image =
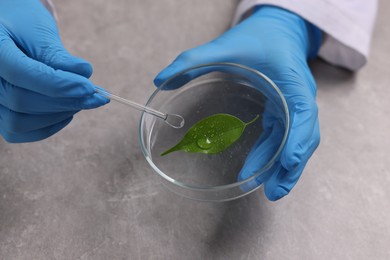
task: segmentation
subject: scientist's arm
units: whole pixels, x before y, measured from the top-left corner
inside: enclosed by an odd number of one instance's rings
[[[278,171],[273,173],[264,183],[266,197],[271,200],[277,200],[289,193],[298,180],[306,164],[319,143],[320,135],[316,99],[316,85],[307,63],[309,57],[315,57],[322,40],[320,30],[297,15],[283,9],[271,6],[261,6],[249,17],[216,39],[206,44],[184,52],[155,78],[155,82],[157,86],[176,73],[196,65],[213,62],[232,62],[242,64],[257,69],[272,79],[279,87],[286,99],[290,111],[291,127],[285,147],[278,162]],[[277,120],[273,120],[272,113],[267,113],[263,118],[264,135],[268,136],[267,141],[252,149],[240,174],[238,179],[244,179],[259,171],[265,164],[265,160],[270,157],[267,153],[266,146],[273,142],[274,137],[276,141],[281,139]],[[272,109],[266,107],[266,112],[272,112]]]
[[[0,4],[0,133],[6,141],[15,143],[37,141],[46,138],[59,131],[71,121],[74,114],[83,109],[89,109],[98,107],[107,103],[107,99],[95,93],[93,83],[87,79],[92,75],[92,68],[89,63],[68,53],[61,42],[56,24],[52,16],[39,0],[2,0]]]
[[[350,70],[355,71],[363,67],[366,63],[368,58],[377,9],[377,0],[350,0],[346,1],[334,0],[321,1],[305,0],[242,0],[237,9],[233,22],[235,24],[251,13],[257,6],[267,4],[277,6],[295,13],[316,26],[324,32],[324,38],[318,56],[330,63]]]

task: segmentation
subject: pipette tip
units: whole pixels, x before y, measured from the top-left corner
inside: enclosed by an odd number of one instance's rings
[[[185,122],[184,118],[182,116],[175,114],[167,114],[167,116],[165,120],[165,122],[169,125],[174,128],[182,128],[184,126]]]

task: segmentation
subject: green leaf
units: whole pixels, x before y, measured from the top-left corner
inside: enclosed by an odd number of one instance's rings
[[[161,156],[163,156],[173,152],[181,150],[187,152],[211,154],[215,154],[223,151],[239,139],[247,126],[258,119],[259,115],[257,115],[254,119],[247,123],[234,116],[227,114],[215,114],[204,119],[198,122],[190,128],[181,141],[171,148],[162,153]]]

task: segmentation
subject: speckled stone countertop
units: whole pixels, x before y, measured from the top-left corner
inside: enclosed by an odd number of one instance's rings
[[[140,114],[113,102],[104,108],[79,113],[68,127],[52,138],[33,144],[11,145],[0,140],[0,259],[180,259],[290,259],[343,260],[390,259],[390,170],[386,167],[390,157],[390,32],[388,20],[390,13],[390,2],[381,0],[369,63],[359,73],[353,74],[318,61],[311,65],[318,84],[318,98],[321,128],[321,145],[310,161],[301,179],[289,196],[276,203],[267,201],[261,190],[241,199],[226,203],[199,203],[180,198],[163,187],[144,158],[138,144],[138,126]],[[154,89],[152,82],[154,76],[182,51],[213,39],[228,28],[237,2],[223,0],[205,1],[176,0],[154,1],[56,0],[60,30],[65,46],[74,54],[89,60],[94,66],[94,83],[143,104]]]

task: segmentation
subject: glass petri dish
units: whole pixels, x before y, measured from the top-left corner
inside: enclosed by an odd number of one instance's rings
[[[146,105],[165,113],[179,114],[184,117],[185,121],[184,127],[177,129],[171,127],[162,120],[146,113],[142,114],[139,127],[139,140],[142,151],[147,161],[160,178],[163,184],[172,191],[187,198],[204,201],[226,201],[238,198],[255,191],[271,174],[277,170],[275,163],[278,159],[287,139],[289,127],[289,114],[286,102],[281,92],[275,84],[261,72],[242,65],[231,63],[211,63],[197,66],[176,74],[165,82],[151,95]],[[216,154],[208,154],[190,153],[179,151],[163,156],[161,153],[178,143],[193,125],[204,118],[219,113],[233,114],[244,122],[249,122],[259,114],[259,119],[247,127],[240,139],[223,152]],[[271,141],[273,145],[267,145],[262,162],[251,174],[240,175],[241,170],[252,148]],[[270,129],[278,135],[269,134]]]

